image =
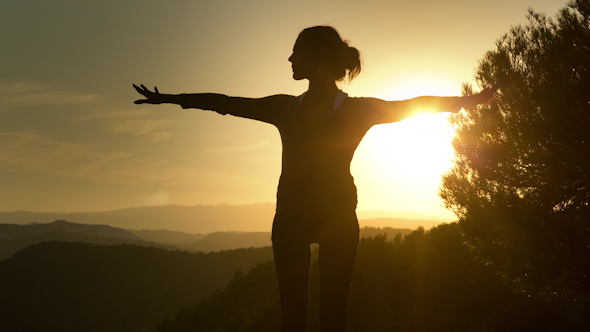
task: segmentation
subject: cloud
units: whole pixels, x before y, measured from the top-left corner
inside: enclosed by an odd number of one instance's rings
[[[136,185],[157,183],[166,186],[184,185],[196,182],[206,181],[210,177],[216,177],[221,176],[191,166],[174,166],[169,162],[118,151],[110,152],[101,151],[100,147],[88,144],[75,143],[61,140],[33,131],[15,132],[0,133],[0,172],[25,173],[40,172],[44,173],[85,179],[94,182],[114,183],[128,185]]]
[[[42,105],[46,106],[51,105],[73,105],[88,104],[95,103],[103,98],[98,94],[88,94],[65,91],[35,83],[22,81],[24,82],[0,82],[0,99],[2,103],[0,106],[0,110],[17,107],[28,106]]]
[[[153,112],[144,108],[132,109],[126,109],[117,105],[106,103],[107,98],[98,94],[86,94],[60,90],[32,82],[0,82],[0,111],[22,107],[72,106],[82,106],[85,114],[76,116],[73,121],[95,121],[100,127],[109,132],[113,133],[134,135],[155,142],[166,140],[171,137],[171,132],[163,129],[172,123],[173,119],[154,118]]]
[[[127,134],[131,134],[135,136],[141,136],[145,137],[149,140],[155,142],[166,140],[172,136],[171,132],[163,129],[166,128],[174,122],[172,119],[152,118],[153,112],[147,109],[125,110],[102,111],[77,117],[74,121],[79,121],[83,122],[90,121],[95,121],[104,129],[112,133]]]

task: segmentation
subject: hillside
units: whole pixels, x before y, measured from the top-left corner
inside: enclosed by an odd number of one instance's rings
[[[207,254],[191,253],[130,245],[120,245],[104,246],[95,244],[53,241],[31,246],[20,251],[11,258],[0,263],[0,331],[41,331],[130,332],[153,323],[175,313],[182,307],[196,302],[201,298],[211,295],[216,288],[224,288],[238,269],[246,272],[259,263],[272,258],[271,248],[233,250]]]
[[[558,307],[523,294],[516,294],[502,284],[502,278],[494,273],[493,267],[474,260],[465,244],[456,224],[445,224],[426,232],[421,228],[406,236],[403,241],[386,241],[384,237],[375,237],[361,241],[351,292],[348,314],[348,327],[351,332],[452,332],[497,331],[547,332],[563,331],[574,332],[587,331],[589,316],[580,316],[568,321]],[[162,321],[150,331],[161,332],[234,332],[278,332],[280,315],[277,286],[273,263],[267,262],[259,265],[245,275],[239,274],[232,279],[225,290],[216,292],[210,297],[179,311],[175,317]],[[318,332],[317,292],[318,274],[315,259],[311,274],[310,312],[307,332]]]
[[[22,250],[0,264],[0,331],[64,331],[136,331],[141,328],[145,331],[157,325],[157,332],[190,331],[209,331],[275,332],[279,316],[276,284],[273,263],[268,261],[272,256],[271,248],[231,250],[206,254],[181,252],[127,245],[105,246],[85,243],[45,242]],[[506,287],[490,265],[483,264],[472,257],[456,224],[445,224],[428,231],[418,229],[405,236],[403,241],[387,241],[384,235],[361,240],[353,282],[349,313],[351,330],[361,332],[412,331],[438,332],[483,331],[585,331],[585,316],[565,315],[558,303],[545,303],[526,294],[514,294]],[[310,289],[316,290],[318,279],[317,264],[313,264]],[[317,308],[317,292],[311,291],[311,308]],[[317,316],[311,315],[311,332],[317,331]]]

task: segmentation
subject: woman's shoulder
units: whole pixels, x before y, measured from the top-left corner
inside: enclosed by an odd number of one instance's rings
[[[372,109],[378,107],[382,104],[387,103],[387,101],[378,98],[368,97],[348,97],[344,102],[350,108],[356,110],[365,110]]]

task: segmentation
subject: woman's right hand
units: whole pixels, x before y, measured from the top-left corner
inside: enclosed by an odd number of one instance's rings
[[[481,92],[469,96],[463,97],[464,101],[463,108],[467,109],[472,108],[479,104],[486,103],[496,92],[499,88],[501,84],[496,84],[491,87],[483,89]]]
[[[139,99],[133,102],[136,104],[142,104],[146,103],[151,104],[160,104],[165,102],[163,96],[164,98],[164,95],[159,93],[157,87],[154,88],[154,92],[153,92],[148,89],[142,84],[139,86],[133,84],[133,86],[136,90],[139,93],[145,97],[145,99]]]

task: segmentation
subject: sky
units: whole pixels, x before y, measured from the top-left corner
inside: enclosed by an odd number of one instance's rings
[[[364,67],[358,79],[339,85],[349,95],[401,100],[423,95],[459,96],[462,82],[472,83],[478,62],[512,26],[526,23],[527,8],[553,16],[566,2],[553,0],[357,1],[344,0],[332,1],[202,0],[198,1],[112,0],[1,0],[0,5],[0,212],[21,210],[43,212],[102,211],[149,205],[245,204],[274,202],[280,169],[281,146],[278,131],[271,125],[194,109],[184,110],[174,105],[133,105],[139,96],[132,87],[133,83],[159,88],[162,93],[212,92],[254,98],[281,93],[299,95],[307,89],[306,81],[293,81],[289,59],[298,32],[312,25],[332,25],[362,53]],[[415,213],[454,219],[437,195],[441,174],[452,165],[453,151],[449,143],[453,133],[447,124],[447,114],[438,114],[372,127],[357,150],[351,168],[359,192],[359,210],[384,210]]]

